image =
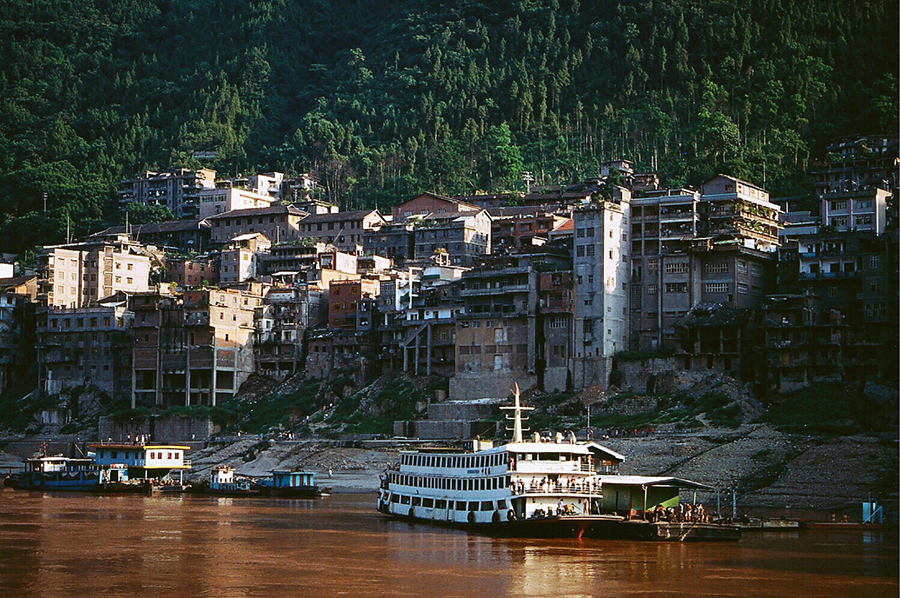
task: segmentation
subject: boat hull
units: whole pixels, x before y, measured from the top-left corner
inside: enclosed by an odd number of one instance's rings
[[[5,485],[16,489],[26,490],[79,492],[107,494],[145,494],[151,492],[151,487],[147,484],[109,483],[101,484],[96,480],[49,480],[31,476],[18,477],[14,475],[6,478]]]
[[[582,516],[556,516],[532,518],[521,520],[512,520],[493,523],[465,523],[428,519],[415,516],[403,515],[380,511],[390,517],[410,522],[431,524],[438,526],[464,530],[480,534],[507,537],[568,538],[581,538],[587,536],[589,531],[598,526],[602,526],[622,520],[617,516],[592,515]]]
[[[261,490],[264,495],[278,497],[301,498],[313,498],[323,496],[330,493],[330,488],[324,488],[317,486],[303,486],[299,487],[263,487]]]

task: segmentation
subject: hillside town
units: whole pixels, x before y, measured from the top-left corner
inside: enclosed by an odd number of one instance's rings
[[[820,381],[877,381],[897,378],[897,226],[891,203],[898,186],[898,137],[842,138],[814,169],[817,201],[773,197],[759,184],[720,174],[696,188],[668,188],[656,173],[636,172],[628,159],[606,162],[596,177],[577,183],[532,188],[528,193],[446,197],[432,192],[399,199],[393,207],[347,212],[318,198],[316,180],[274,172],[224,180],[211,170],[146,171],[120,183],[121,205],[163,206],[180,218],[153,224],[114,226],[63,245],[44,247],[32,267],[19,263],[2,266],[1,390],[29,389],[74,418],[73,389],[89,388],[129,407],[215,406],[231,400],[254,373],[278,383],[296,375],[315,380],[349,369],[368,382],[390,372],[446,377],[448,399],[504,398],[514,385],[546,392],[616,387],[620,359],[664,356],[673,369],[721,374],[751,385],[759,394],[789,392]],[[650,374],[642,391],[653,393],[657,380]]]

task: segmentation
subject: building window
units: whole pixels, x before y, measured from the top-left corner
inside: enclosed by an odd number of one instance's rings
[[[738,283],[737,288],[739,294],[748,294],[749,292],[749,288],[747,284],[742,283]]]
[[[687,293],[687,282],[682,283],[666,283],[665,288],[666,293]]]
[[[873,293],[879,293],[880,291],[880,284],[878,281],[874,281],[870,283],[870,292]]]
[[[874,222],[871,214],[855,216],[855,225],[857,226],[866,225],[870,225]]]
[[[866,200],[855,200],[855,208],[860,209],[872,209],[872,202],[871,198]]]
[[[876,268],[880,267],[880,256],[876,255],[872,256],[869,256],[869,266],[872,268]]]
[[[652,274],[656,274],[658,271],[658,261],[655,259],[650,259],[652,260],[648,260],[647,265],[648,272]]]
[[[729,270],[729,266],[728,262],[714,262],[712,263],[707,263],[705,266],[705,273],[727,273]]]
[[[730,290],[730,283],[706,283],[705,288],[705,293],[715,294],[728,293]]]
[[[830,210],[843,210],[847,209],[847,200],[834,200],[830,202]]]
[[[561,315],[551,316],[550,324],[550,328],[555,329],[559,329],[566,328],[566,317]]]
[[[585,255],[585,247],[583,246],[578,246],[576,249],[576,257],[584,257]]]
[[[647,294],[652,295],[656,295],[658,292],[658,286],[655,284],[649,284],[647,287]]]
[[[831,226],[838,227],[846,227],[848,222],[847,217],[833,217],[830,222]]]
[[[595,246],[593,245],[588,245],[587,248],[587,256],[592,258],[595,254]]]
[[[669,262],[665,264],[665,268],[664,270],[666,274],[683,273],[688,273],[688,264],[685,262]]]

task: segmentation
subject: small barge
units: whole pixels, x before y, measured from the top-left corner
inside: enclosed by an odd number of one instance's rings
[[[221,465],[216,467],[210,472],[208,482],[195,486],[191,489],[194,493],[215,495],[235,497],[240,496],[259,496],[261,493],[260,489],[249,479],[236,477],[234,468],[225,465]]]
[[[307,498],[318,497],[330,494],[331,488],[318,486],[315,481],[315,473],[306,471],[274,470],[270,478],[266,478],[258,482],[258,487],[264,495],[284,497]]]

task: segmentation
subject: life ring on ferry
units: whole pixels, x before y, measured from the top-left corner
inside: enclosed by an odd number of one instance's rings
[[[470,511],[467,516],[467,520],[469,524],[474,524],[475,522],[475,513],[471,511]]]
[[[509,509],[508,513],[507,514],[507,520],[510,521],[515,521],[517,517],[515,512],[514,509]]]
[[[495,510],[492,516],[492,523],[495,524],[499,524],[501,521],[500,512]]]

